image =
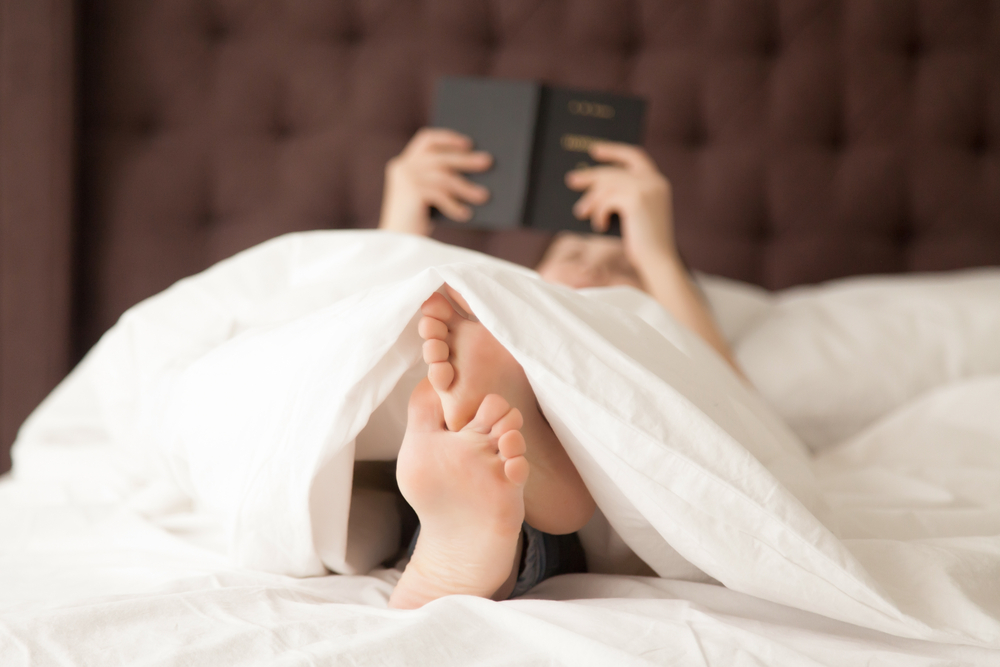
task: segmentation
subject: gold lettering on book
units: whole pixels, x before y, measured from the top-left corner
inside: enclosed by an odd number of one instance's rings
[[[599,138],[590,136],[573,134],[564,134],[560,139],[560,145],[565,150],[570,151],[587,153],[591,145],[603,140]]]
[[[615,111],[613,107],[609,105],[586,101],[576,100],[571,100],[568,104],[568,109],[571,114],[587,116],[604,119],[610,119],[614,117]]]

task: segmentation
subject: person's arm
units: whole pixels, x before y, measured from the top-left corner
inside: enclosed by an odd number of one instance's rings
[[[425,128],[418,131],[399,155],[389,160],[386,166],[383,199],[379,225],[380,229],[423,235],[431,234],[430,207],[435,207],[453,220],[464,221],[471,217],[472,212],[467,204],[483,204],[490,198],[487,189],[464,178],[461,172],[482,172],[490,167],[492,159],[488,153],[472,150],[472,139],[447,129]]]
[[[648,154],[640,148],[625,144],[601,142],[591,146],[590,154],[596,160],[605,164],[593,168],[576,170],[567,174],[566,182],[571,189],[585,191],[574,207],[576,217],[591,220],[592,228],[597,232],[607,231],[612,213],[619,215],[626,255],[639,274],[647,291],[682,323],[713,347],[741,377],[745,377],[678,253],[674,240],[671,186]]]

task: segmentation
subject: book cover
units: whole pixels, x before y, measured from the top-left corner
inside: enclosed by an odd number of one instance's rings
[[[489,188],[492,197],[485,204],[473,207],[473,218],[462,225],[490,229],[514,228],[522,225],[528,196],[529,177],[540,93],[540,86],[537,82],[465,77],[444,77],[438,81],[432,126],[452,129],[473,138],[475,150],[487,151],[493,155],[493,166],[486,172],[464,174],[468,179]],[[434,219],[447,219],[435,210]]]
[[[531,187],[525,218],[525,226],[549,230],[591,231],[589,220],[579,220],[572,215],[572,207],[582,194],[565,186],[565,173],[581,167],[589,167],[597,164],[588,153],[590,145],[599,139],[641,145],[645,106],[642,99],[607,93],[573,90],[547,86],[542,89],[533,156]],[[612,226],[611,233],[621,233]]]
[[[444,77],[438,81],[432,125],[454,129],[473,138],[475,149],[489,151],[495,159],[491,170],[478,174],[465,174],[468,179],[490,188],[491,198],[485,205],[473,206],[473,218],[464,226],[493,229],[524,226],[547,230],[590,231],[590,222],[577,220],[572,213],[572,206],[582,194],[565,186],[565,174],[575,168],[595,165],[587,151],[591,143],[600,139],[641,145],[645,106],[643,99],[604,92],[582,91],[543,85],[537,82],[471,77]],[[435,219],[447,220],[442,214],[434,212]]]

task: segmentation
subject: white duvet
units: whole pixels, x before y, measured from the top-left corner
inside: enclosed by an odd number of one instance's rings
[[[428,240],[371,232],[317,232],[279,238],[224,262],[131,309],[27,422],[16,445],[14,476],[0,485],[0,663],[216,664],[249,662],[377,661],[435,664],[562,662],[576,664],[869,664],[873,657],[901,665],[1000,661],[1000,520],[1000,272],[850,281],[773,295],[741,285],[705,278],[705,290],[758,393],[741,384],[718,358],[645,295],[625,288],[577,292],[543,283],[530,271]],[[408,393],[423,372],[415,323],[420,303],[446,282],[463,294],[480,320],[522,364],[544,411],[602,510],[581,534],[593,573],[546,581],[524,599],[498,603],[462,597],[441,599],[418,612],[387,611],[384,604],[397,572],[373,569],[394,537],[377,494],[351,488],[355,460],[392,460],[399,445]]]

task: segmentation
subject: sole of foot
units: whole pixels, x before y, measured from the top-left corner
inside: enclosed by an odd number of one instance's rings
[[[401,493],[419,517],[420,531],[414,552],[390,598],[389,607],[412,610],[443,596],[461,594],[504,600],[512,589],[517,572],[519,540],[524,516],[523,490],[531,469],[525,457],[525,442],[519,430],[522,424],[521,414],[498,395],[486,395],[467,424],[458,431],[447,430],[441,400],[426,379],[417,386],[410,398],[407,428],[397,460],[397,480]]]
[[[539,408],[534,392],[520,364],[473,315],[465,299],[446,284],[447,297],[436,292],[422,305],[418,331],[423,340],[423,357],[428,366],[428,381],[440,398],[446,425],[452,431],[459,431],[472,419],[486,395],[495,394],[502,396],[521,412],[525,423],[521,429],[528,446],[526,457],[533,471],[524,492],[527,523],[540,530],[553,534],[566,534],[580,529],[593,515],[595,504],[581,477]]]

